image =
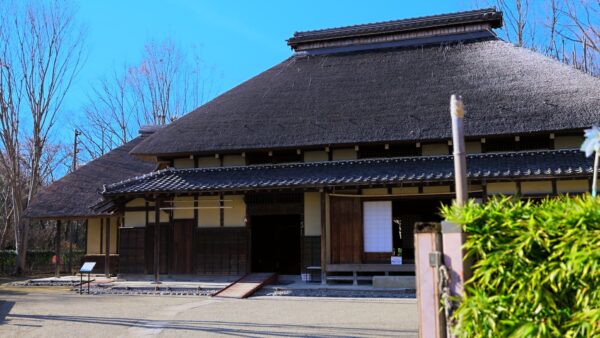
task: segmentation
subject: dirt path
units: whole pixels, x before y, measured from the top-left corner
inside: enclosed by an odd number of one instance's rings
[[[417,337],[416,301],[412,299],[375,299],[272,297],[256,297],[245,300],[221,299],[205,297],[145,296],[96,296],[78,295],[63,288],[30,288],[0,287],[0,336],[5,337],[147,337],[184,337],[188,336],[215,337],[263,337],[268,336],[311,337]]]

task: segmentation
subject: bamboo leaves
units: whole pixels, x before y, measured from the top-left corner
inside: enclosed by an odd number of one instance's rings
[[[468,235],[465,245],[466,256],[474,258],[473,276],[466,284],[466,294],[455,314],[457,322],[455,329],[458,337],[592,337],[600,335],[600,201],[589,196],[573,197],[564,196],[535,202],[519,200],[513,197],[495,198],[483,205],[471,203],[462,208],[454,206],[441,208],[444,217],[450,221],[461,223]]]

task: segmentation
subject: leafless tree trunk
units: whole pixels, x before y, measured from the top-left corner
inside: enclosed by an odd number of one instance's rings
[[[561,10],[559,0],[549,0],[549,16],[547,20],[548,34],[548,44],[545,50],[546,55],[551,56],[560,61],[560,55],[559,50],[557,46],[557,39],[559,36],[559,31],[558,33],[560,18],[561,20]]]
[[[0,161],[9,182],[15,229],[15,238],[18,260],[17,272],[23,272],[25,265],[25,253],[27,249],[28,223],[22,216],[22,212],[39,188],[52,165],[47,162],[50,158],[47,153],[48,139],[63,101],[80,66],[82,58],[83,28],[75,23],[73,10],[62,1],[56,0],[49,2],[5,2],[1,4],[0,12],[2,53],[0,57],[2,65],[0,88],[0,94],[2,102],[2,115],[0,124],[2,135],[1,139],[3,151]],[[27,121],[28,125],[23,128],[19,125],[21,120]],[[22,118],[28,114],[27,120]]]
[[[526,41],[526,31],[529,26],[533,27],[530,23],[531,18],[530,16],[529,9],[530,5],[529,0],[516,0],[512,1],[502,0],[497,0],[496,4],[504,14],[505,22],[505,30],[504,30],[507,39],[514,42],[518,46],[534,47],[531,43],[531,41]]]

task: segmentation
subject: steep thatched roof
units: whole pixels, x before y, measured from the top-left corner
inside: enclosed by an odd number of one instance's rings
[[[150,172],[156,168],[156,164],[138,159],[128,154],[132,148],[139,144],[144,137],[140,136],[124,145],[111,151],[103,156],[84,165],[45,188],[35,196],[25,212],[25,217],[42,219],[55,218],[79,218],[99,216],[103,214],[95,211],[92,207],[103,200],[99,193],[105,184],[121,181],[129,177],[141,175]]]
[[[466,107],[465,130],[468,137],[579,129],[600,122],[600,80],[535,52],[495,39],[473,41],[466,39],[461,42],[391,48],[382,48],[365,51],[314,55],[297,54],[216,98],[149,137],[133,150],[134,154],[168,156],[221,152],[334,145],[450,139],[449,98],[451,94],[462,94]]]
[[[260,165],[237,167],[181,169],[170,168],[105,186],[103,195],[110,196],[156,193],[181,193],[227,191],[237,191],[280,188],[318,188],[326,186],[364,186],[382,184],[396,184],[451,181],[454,175],[453,155],[389,158],[267,165]],[[500,180],[520,178],[575,177],[589,177],[593,171],[592,160],[578,150],[551,150],[549,151],[536,151],[478,154],[468,155],[468,177],[472,180]]]

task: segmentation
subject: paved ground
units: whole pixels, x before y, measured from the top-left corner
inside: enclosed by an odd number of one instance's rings
[[[307,337],[417,337],[416,299],[324,298],[272,297],[256,297],[245,300],[234,300],[203,297],[149,296],[81,296],[59,288],[26,288],[4,287],[0,289],[0,337],[132,337],[149,336],[172,337],[197,336],[202,337],[263,337],[268,336]]]

